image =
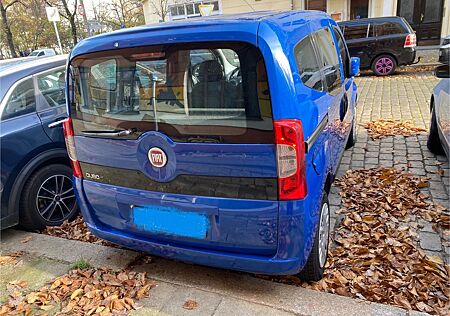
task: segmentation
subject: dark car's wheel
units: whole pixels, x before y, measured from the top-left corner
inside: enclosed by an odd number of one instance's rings
[[[72,220],[75,216],[78,210],[74,191],[71,178],[72,174],[71,168],[65,165],[59,164],[52,164],[44,167],[33,174],[27,181],[24,187],[20,200],[19,213],[20,217],[19,222],[22,227],[28,230],[37,230],[45,228],[47,226],[53,226],[60,225],[66,220]]]
[[[355,112],[352,123],[351,130],[347,143],[345,148],[348,149],[352,148],[355,145],[357,137],[356,126],[356,114]]]
[[[397,65],[396,61],[394,57],[390,55],[381,55],[377,57],[376,57],[372,64],[372,71],[378,76],[385,76],[393,74],[395,72]]]
[[[434,106],[432,106],[431,117],[430,129],[427,142],[427,146],[430,151],[436,154],[444,154],[444,150],[440,141],[439,137],[437,121]]]
[[[298,274],[299,278],[305,281],[318,281],[322,279],[325,265],[327,260],[328,254],[329,235],[330,227],[330,218],[328,196],[325,192],[324,194],[320,210],[318,227],[316,231],[313,247],[309,256],[307,262],[302,271]]]

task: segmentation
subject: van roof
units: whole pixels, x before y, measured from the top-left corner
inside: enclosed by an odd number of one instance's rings
[[[223,15],[218,15],[173,21],[147,25],[120,30],[102,34],[85,39],[75,46],[71,53],[71,58],[83,54],[118,48],[124,48],[149,45],[161,44],[158,40],[159,35],[175,38],[178,34],[185,33],[189,30],[192,35],[192,29],[199,30],[199,32],[204,32],[204,36],[193,36],[192,41],[208,41],[208,32],[223,32],[238,31],[235,35],[234,41],[244,40],[243,34],[249,35],[253,35],[252,42],[256,42],[256,37],[258,30],[258,25],[263,21],[276,25],[280,28],[286,28],[291,27],[293,23],[297,26],[313,20],[329,19],[329,17],[325,12],[319,11],[305,10],[303,11],[258,11],[246,13]],[[156,33],[154,37],[142,36],[142,34],[148,34],[148,32]],[[198,29],[202,27],[202,31]]]

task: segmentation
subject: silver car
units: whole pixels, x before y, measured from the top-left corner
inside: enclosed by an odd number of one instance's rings
[[[442,79],[433,90],[430,107],[431,109],[431,119],[430,130],[427,143],[427,146],[430,151],[436,154],[446,154],[447,158],[449,157],[450,129],[450,71],[448,63],[447,65],[443,65],[436,68],[435,73],[437,77]]]

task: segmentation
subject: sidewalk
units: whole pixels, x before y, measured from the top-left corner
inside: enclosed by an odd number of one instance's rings
[[[129,250],[112,248],[99,245],[9,229],[2,232],[1,239],[2,254],[19,251],[23,251],[25,255],[21,266],[12,268],[7,265],[0,265],[0,292],[4,294],[7,281],[12,281],[3,277],[11,274],[11,269],[16,272],[13,277],[27,280],[31,287],[38,288],[55,277],[68,271],[72,263],[82,258],[90,262],[94,267],[103,268],[107,267],[118,270],[126,267],[138,272],[147,272],[148,277],[156,281],[157,286],[150,291],[150,296],[137,302],[144,306],[131,315],[322,315],[417,315],[428,315],[420,312],[408,312],[399,308],[345,297],[259,279],[249,274],[204,267],[152,257],[151,262],[147,263],[138,260],[141,254]],[[198,308],[191,310],[184,309],[183,305],[188,299],[198,302]],[[0,302],[4,301],[6,297],[0,296]]]

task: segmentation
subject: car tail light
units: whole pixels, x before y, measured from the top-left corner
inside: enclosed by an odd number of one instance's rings
[[[287,120],[278,120],[274,121],[277,157],[278,183],[279,199],[284,200],[303,199],[307,194],[305,155],[305,148],[302,124],[299,120],[289,119]]]
[[[70,158],[70,162],[73,170],[73,174],[75,177],[82,178],[82,173],[80,164],[77,158],[74,140],[74,134],[72,122],[71,118],[68,118],[64,121],[63,126],[65,141],[69,158]]]
[[[404,48],[415,47],[416,47],[416,34],[414,33],[412,33],[407,35],[405,41]]]

